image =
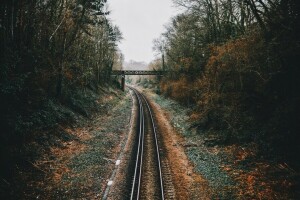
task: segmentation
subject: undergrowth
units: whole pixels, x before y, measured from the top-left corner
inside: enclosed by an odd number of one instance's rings
[[[195,122],[194,110],[187,108],[173,100],[152,93],[151,96],[161,107],[169,113],[169,117],[172,124],[185,139],[185,142],[182,144],[185,149],[187,155],[194,165],[194,169],[208,181],[209,185],[213,190],[212,199],[297,199],[297,175],[296,171],[283,161],[275,157],[271,159],[264,157],[260,152],[260,144],[253,142],[241,142],[241,140],[237,140],[229,142],[225,140],[223,135],[227,135],[228,131],[209,129],[200,129]]]
[[[39,193],[37,188],[31,188],[31,182],[45,180],[49,172],[44,172],[41,168],[36,165],[36,161],[48,154],[52,160],[50,151],[52,147],[64,148],[65,143],[69,141],[78,140],[76,136],[69,134],[66,130],[67,127],[74,128],[78,127],[87,122],[97,114],[101,113],[105,115],[111,107],[109,105],[117,101],[120,91],[113,88],[108,89],[99,87],[98,91],[93,91],[89,89],[79,90],[75,90],[61,99],[51,98],[47,98],[45,94],[41,94],[37,99],[31,99],[27,98],[23,99],[14,96],[18,94],[15,90],[11,91],[7,91],[2,88],[1,93],[7,93],[6,98],[1,98],[1,125],[2,131],[0,143],[1,153],[0,157],[1,163],[0,178],[0,196],[5,199],[18,198],[27,198],[25,193]],[[104,100],[110,96],[114,96],[113,101]],[[31,172],[35,176],[28,176]]]

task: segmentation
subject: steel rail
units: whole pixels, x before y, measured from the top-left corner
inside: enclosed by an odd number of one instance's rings
[[[142,162],[143,154],[143,150],[144,132],[144,113],[142,103],[142,101],[140,97],[134,89],[131,90],[135,93],[136,97],[137,96],[139,108],[139,134],[138,147],[137,151],[135,168],[134,173],[133,181],[130,198],[131,200],[136,199],[139,199],[140,188],[141,178]],[[135,197],[135,191],[137,191],[137,194],[135,199]],[[137,180],[137,176],[139,177]]]
[[[163,179],[161,165],[160,153],[159,152],[157,135],[156,128],[154,121],[154,118],[149,104],[147,100],[143,94],[141,92],[140,94],[144,100],[146,104],[149,111],[152,123],[153,130],[155,139],[157,158],[158,166],[159,170],[160,180],[161,196],[162,200],[164,200],[164,192]]]
[[[134,88],[129,86],[126,86],[129,88],[134,92],[137,97],[139,106],[139,116],[140,114],[139,121],[140,119],[139,127],[140,125],[139,132],[139,137],[138,148],[137,152],[135,168],[133,184],[132,183],[131,195],[130,199],[132,200],[135,199],[139,199],[140,190],[142,175],[142,171],[144,144],[144,135],[145,119],[144,121],[145,116],[143,106],[143,99],[145,103],[150,115],[151,121],[151,125],[153,129],[153,132],[155,140],[155,145],[157,162],[158,166],[159,178],[160,189],[161,193],[160,195],[162,200],[164,200],[164,192],[163,179],[161,165],[161,161],[159,152],[157,134],[153,115],[149,104],[147,100],[144,95]],[[139,180],[136,180],[138,176]],[[135,195],[136,192],[136,197]]]

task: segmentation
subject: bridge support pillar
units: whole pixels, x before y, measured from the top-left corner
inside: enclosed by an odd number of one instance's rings
[[[124,92],[125,90],[125,73],[126,72],[122,71],[121,80],[121,88]]]

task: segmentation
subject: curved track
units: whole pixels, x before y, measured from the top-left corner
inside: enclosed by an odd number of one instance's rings
[[[135,166],[132,185],[131,190],[130,199],[149,199],[153,200],[157,199],[164,200],[164,188],[160,157],[156,129],[151,109],[147,100],[143,94],[142,94],[134,88],[128,87],[134,92],[137,98],[138,106],[138,141],[135,158]]]

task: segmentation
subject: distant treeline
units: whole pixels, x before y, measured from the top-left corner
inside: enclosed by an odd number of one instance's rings
[[[199,129],[220,130],[228,142],[241,141],[256,141],[262,143],[261,147],[269,152],[274,150],[299,162],[295,152],[299,152],[300,110],[300,68],[299,64],[300,52],[300,14],[299,1],[293,0],[173,0],[176,5],[183,8],[184,12],[174,17],[166,27],[165,32],[155,42],[155,49],[162,54],[164,67],[169,70],[183,73],[171,73],[160,81],[160,89],[162,93],[187,105],[195,107],[193,117],[197,123]]]

